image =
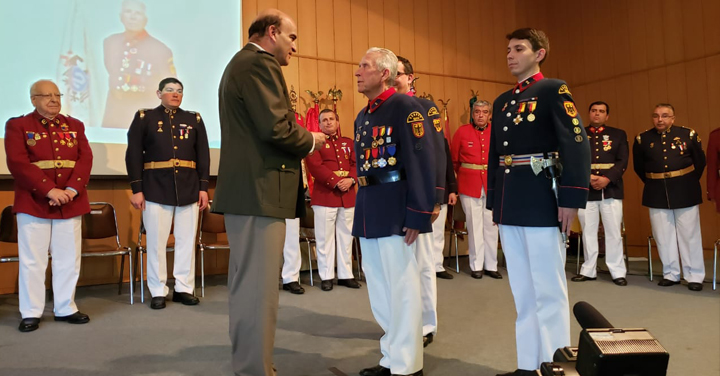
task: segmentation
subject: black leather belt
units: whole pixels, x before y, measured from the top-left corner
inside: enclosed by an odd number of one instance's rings
[[[358,183],[361,187],[375,185],[397,182],[402,180],[406,180],[406,175],[404,170],[395,170],[372,175],[364,176],[358,176]]]

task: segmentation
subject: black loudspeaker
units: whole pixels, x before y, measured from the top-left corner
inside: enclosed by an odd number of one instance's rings
[[[669,354],[659,342],[646,329],[585,329],[581,331],[577,357],[576,370],[581,376],[666,376],[669,359]]]

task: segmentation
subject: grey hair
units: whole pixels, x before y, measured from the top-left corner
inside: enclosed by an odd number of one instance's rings
[[[30,95],[31,97],[37,94],[36,91],[38,85],[42,83],[50,83],[56,86],[57,86],[52,80],[46,79],[42,79],[33,83],[30,88]]]
[[[473,105],[473,110],[475,107],[488,106],[490,110],[491,111],[492,111],[492,107],[491,103],[486,100],[477,100]]]
[[[397,71],[398,61],[397,57],[391,50],[383,48],[376,47],[372,47],[366,51],[366,54],[374,54],[379,55],[373,60],[377,69],[381,71],[388,69],[390,73],[389,77],[386,79],[385,83],[389,86],[393,86],[397,75]]]
[[[141,0],[123,0],[121,5],[121,9],[123,10],[127,8],[131,3],[137,4],[141,6],[143,13],[147,12],[146,11],[146,4]]]

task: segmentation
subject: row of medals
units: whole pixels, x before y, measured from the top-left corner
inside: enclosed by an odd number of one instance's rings
[[[181,139],[185,139],[185,138],[189,139],[189,129],[184,129],[186,130],[180,129],[179,131],[180,135],[179,138]],[[163,121],[158,121],[158,127],[157,131],[158,133],[162,133],[163,131],[162,126],[163,128]]]
[[[35,134],[34,138],[31,138],[26,141],[27,145],[31,146],[35,146],[38,140],[42,138],[47,138],[47,134],[43,134],[42,137],[40,134],[36,133]],[[66,145],[71,148],[74,147],[74,143],[72,139],[67,140],[69,141],[62,140],[61,139],[59,143],[62,145]]]
[[[366,159],[365,163],[362,166],[364,170],[369,171],[371,167],[374,168],[383,168],[389,165],[393,166],[397,163],[397,159],[393,156],[389,157],[387,160],[381,156],[381,158],[370,161]],[[371,145],[373,149],[377,149],[377,148],[385,143],[385,141],[381,135],[380,137],[376,139],[374,138]],[[387,142],[390,142],[391,137],[387,137]],[[361,158],[365,158],[365,156],[361,154]]]

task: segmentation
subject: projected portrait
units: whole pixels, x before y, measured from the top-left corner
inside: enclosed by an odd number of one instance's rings
[[[145,28],[147,24],[146,7],[142,1],[134,0],[123,0],[121,9],[120,19],[125,28],[124,32],[114,34],[106,38],[103,43],[104,53],[104,64],[109,75],[108,90],[102,126],[106,128],[128,128],[134,113],[140,108],[145,108],[153,105],[157,100],[155,93],[156,89],[155,85],[163,78],[176,76],[172,51],[163,43],[149,34]]]

